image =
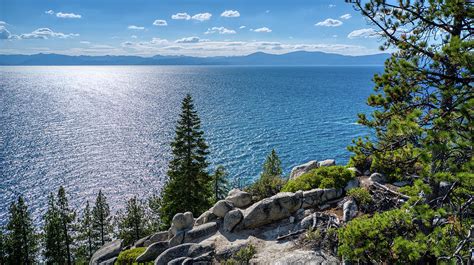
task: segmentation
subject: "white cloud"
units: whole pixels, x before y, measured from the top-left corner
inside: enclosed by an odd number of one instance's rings
[[[54,14],[54,11],[53,10],[49,10],[44,12],[47,14],[52,15]]]
[[[235,10],[226,10],[219,16],[223,17],[227,17],[231,18],[240,17],[240,15],[239,11]]]
[[[351,18],[352,17],[351,14],[345,14],[341,16],[340,17],[340,18],[346,20]]]
[[[92,43],[88,41],[87,41],[80,41],[81,45],[82,44],[88,45]]]
[[[153,23],[153,25],[158,26],[166,26],[168,25],[166,20],[155,20]]]
[[[58,12],[57,14],[56,12],[56,17],[61,18],[67,18],[78,19],[82,17],[81,15],[72,13],[66,13]]]
[[[185,13],[178,13],[171,16],[172,19],[177,20],[187,20],[191,19],[191,16],[188,14],[184,12]]]
[[[213,14],[205,12],[207,13],[202,13],[196,14],[191,17],[193,20],[204,21],[210,20],[209,19],[213,16],[211,15]]]
[[[355,30],[349,33],[347,37],[350,39],[361,38],[375,38],[381,35],[378,32],[372,28],[363,28],[365,29],[361,29]]]
[[[151,39],[150,43],[155,45],[164,44],[168,43],[168,40],[159,38],[152,38],[152,41]]]
[[[133,39],[137,39],[139,37],[136,35],[131,35],[130,37]]]
[[[329,4],[328,6],[329,8],[333,8],[337,6],[334,4]]]
[[[130,25],[129,24],[128,29],[135,30],[143,30],[146,28],[142,26]]]
[[[243,25],[238,28],[240,29],[245,29],[246,27],[247,26]]]
[[[341,26],[343,23],[342,21],[335,19],[333,19],[329,18],[325,20],[317,23],[314,25],[316,26],[335,27]]]
[[[21,34],[19,37],[21,39],[42,39],[57,38],[61,38],[63,39],[75,37],[79,36],[79,34],[75,34],[73,33],[67,34],[59,32],[55,32],[48,28],[39,28],[34,31],[30,33]]]
[[[252,31],[262,33],[268,33],[273,31],[267,27],[262,27],[260,28],[255,29]]]
[[[217,33],[222,34],[236,34],[236,31],[231,29],[228,29],[224,27],[211,27],[213,28],[210,28],[204,33],[207,34]]]
[[[4,26],[0,26],[0,40],[10,39],[12,35],[11,34]]]
[[[197,43],[201,41],[202,40],[198,37],[194,36],[190,37],[188,37],[179,39],[174,42],[176,43]]]

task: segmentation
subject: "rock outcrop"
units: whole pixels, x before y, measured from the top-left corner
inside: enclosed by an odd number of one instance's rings
[[[224,199],[227,201],[232,203],[234,207],[241,208],[245,208],[252,204],[252,197],[250,193],[246,192],[236,189],[232,189],[228,194],[228,196]]]
[[[318,163],[318,167],[322,167],[335,166],[336,164],[335,160],[333,159],[326,159],[328,160],[319,161]]]
[[[313,169],[318,167],[318,162],[317,160],[313,160],[306,163],[293,167],[290,174],[290,179],[294,179],[308,172]]]
[[[115,240],[107,243],[94,253],[91,259],[89,264],[92,265],[96,265],[118,256],[122,249],[122,245],[123,241],[119,239]]]
[[[226,231],[231,232],[234,228],[236,225],[240,223],[243,217],[243,216],[242,212],[238,209],[236,209],[231,211],[230,211],[225,215],[223,224]]]

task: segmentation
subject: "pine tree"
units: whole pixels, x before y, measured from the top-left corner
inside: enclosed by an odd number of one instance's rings
[[[93,223],[93,219],[92,212],[90,208],[89,201],[87,201],[81,217],[79,221],[79,234],[77,239],[80,240],[80,245],[78,251],[78,255],[77,253],[78,260],[86,261],[90,260],[93,254],[97,249],[100,241],[99,234],[94,231]]]
[[[61,230],[61,220],[55,197],[51,192],[48,199],[48,208],[43,218],[44,219],[43,234],[43,253],[45,260],[47,264],[66,264],[66,256],[67,254],[63,242],[63,234]]]
[[[72,232],[73,234],[73,226],[75,219],[75,214],[74,210],[69,207],[68,198],[67,200],[65,189],[61,186],[58,191],[58,198],[57,203],[59,215],[60,219],[61,231],[63,235],[64,242],[63,242],[66,249],[66,254],[67,264],[70,265],[73,263],[72,249],[73,241]]]
[[[6,238],[3,227],[0,227],[0,264],[6,264],[7,260],[6,240]]]
[[[94,229],[100,236],[100,245],[104,245],[109,238],[112,226],[111,225],[111,220],[110,211],[106,196],[105,196],[100,189],[97,198],[95,204],[92,211],[93,219],[93,225]]]
[[[162,192],[161,219],[164,225],[168,226],[172,218],[176,213],[190,211],[197,217],[211,206],[212,194],[212,178],[207,171],[208,163],[206,159],[208,147],[203,137],[203,132],[200,126],[200,120],[194,106],[191,95],[188,94],[182,102],[182,111],[175,130],[176,135],[171,145],[173,158],[169,164],[168,176],[169,180]]]
[[[125,212],[119,211],[117,215],[118,237],[124,240],[124,244],[127,245],[131,244],[143,237],[146,236],[149,231],[149,220],[147,211],[146,210],[146,204],[135,196],[127,201]]]
[[[152,195],[148,200],[148,207],[150,211],[149,216],[150,214],[150,230],[153,231],[158,231],[162,225],[160,216],[161,198],[160,196],[156,195]]]
[[[474,110],[473,68],[474,55],[472,51],[474,45],[472,40],[473,6],[466,0],[421,1],[422,0],[393,2],[376,0],[366,1],[352,0],[356,7],[378,30],[378,36],[386,40],[381,48],[396,50],[386,62],[384,73],[374,77],[376,93],[369,97],[368,104],[375,108],[370,118],[363,114],[359,114],[359,123],[375,131],[375,139],[360,139],[349,149],[354,152],[351,163],[363,170],[369,168],[395,178],[402,178],[415,174],[430,177],[434,197],[437,193],[438,183],[433,176],[440,172],[457,172],[473,157],[472,143]]]
[[[17,203],[13,202],[10,207],[9,214],[10,212],[10,218],[6,228],[7,228],[7,234],[5,238],[7,257],[7,263],[12,264],[31,264],[35,263],[37,250],[37,238],[30,214],[22,196],[19,196]]]
[[[282,174],[281,161],[278,156],[275,150],[273,149],[267,157],[263,165],[262,172],[259,179],[254,183],[246,189],[254,196],[256,200],[260,200],[274,195],[279,192],[285,183],[281,176]]]
[[[222,165],[219,165],[213,175],[214,196],[214,201],[216,202],[225,198],[229,190],[227,177],[228,175],[227,171],[225,169]]]

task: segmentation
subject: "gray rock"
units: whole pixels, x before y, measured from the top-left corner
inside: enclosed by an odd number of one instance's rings
[[[317,160],[313,160],[306,163],[293,167],[290,174],[290,179],[294,179],[297,178],[305,173],[306,173],[313,169],[318,167],[318,162]]]
[[[299,208],[301,209],[298,209],[294,215],[293,215],[297,221],[302,220],[305,216],[305,210],[303,208]]]
[[[322,189],[311,189],[313,190],[305,191],[303,193],[303,201],[302,208],[308,208],[316,206],[321,202],[321,198],[324,192],[324,190]]]
[[[212,213],[217,216],[223,218],[224,218],[227,213],[233,209],[233,205],[231,203],[224,200],[219,200],[212,208]]]
[[[136,247],[143,247],[146,240],[147,240],[151,237],[150,236],[146,236],[146,237],[140,239],[135,242],[133,246]]]
[[[95,265],[112,258],[118,256],[122,249],[122,240],[118,239],[107,243],[103,245],[100,249],[95,252],[92,257],[89,264],[91,265]]]
[[[172,222],[172,227],[176,229],[176,231],[191,229],[194,223],[194,219],[192,214],[191,212],[190,212],[183,213],[178,213],[173,217]]]
[[[112,258],[111,258],[105,261],[99,263],[99,265],[114,265],[114,264],[116,261],[118,257],[114,257]]]
[[[169,241],[170,247],[173,247],[178,245],[182,243],[183,243],[185,232],[185,231],[181,230],[183,231],[178,231],[175,236],[172,237]]]
[[[338,198],[342,196],[343,190],[341,189],[337,189],[331,188],[333,189],[323,189],[324,191],[322,196],[321,197],[321,202],[319,203],[325,203],[325,202],[333,200]]]
[[[202,214],[196,219],[195,224],[196,226],[201,225],[208,222],[215,221],[218,217],[212,213],[212,212],[208,210]]]
[[[377,182],[381,184],[385,184],[387,181],[386,177],[383,175],[379,173],[374,173],[370,175],[369,179],[374,182]]]
[[[168,240],[169,231],[162,231],[156,233],[151,236],[150,237],[149,239],[144,242],[144,246],[147,247],[154,243],[162,241],[164,241]]]
[[[182,265],[184,261],[188,259],[188,257],[180,257],[175,259],[174,259],[168,262],[167,265]]]
[[[223,226],[226,231],[231,232],[237,224],[239,224],[243,217],[243,215],[241,211],[237,209],[230,211],[225,215],[224,220]]]
[[[351,220],[355,217],[357,216],[358,208],[356,203],[355,200],[351,199],[350,199],[343,204],[343,221],[346,222],[350,221]]]
[[[216,222],[211,222],[195,227],[193,229],[186,232],[184,238],[183,243],[187,243],[194,242],[194,241],[209,237],[217,232],[218,228],[218,226]]]
[[[336,163],[334,159],[328,159],[326,160],[325,160],[318,162],[318,167],[320,167],[335,166],[336,164]]]
[[[147,248],[144,253],[137,257],[136,262],[149,262],[153,261],[164,251],[169,248],[170,245],[168,241],[161,241],[163,242],[158,242],[154,243]]]
[[[299,228],[302,229],[308,229],[312,227],[313,226],[314,218],[315,217],[314,214],[310,214],[312,215],[307,216],[301,220],[301,222],[299,224]]]
[[[210,244],[185,243],[168,249],[159,255],[155,260],[154,264],[157,265],[167,264],[172,261],[179,258],[186,257],[190,257],[192,258],[197,257],[203,254],[214,250],[214,247]]]
[[[245,210],[243,214],[243,219],[242,224],[244,228],[256,228],[269,223],[289,217],[293,213],[301,207],[302,199],[303,192],[295,193],[284,192],[275,195],[269,198],[266,198],[254,204]]]
[[[360,186],[360,183],[358,178],[353,178],[355,179],[349,180],[344,189],[346,192],[350,190],[351,189],[356,188]]]
[[[392,183],[393,185],[398,187],[402,187],[410,185],[410,182],[408,181],[400,181]]]
[[[248,206],[252,203],[252,197],[250,193],[242,191],[237,189],[232,189],[229,193],[225,200],[228,201],[232,203],[234,207],[243,208],[247,207]]]

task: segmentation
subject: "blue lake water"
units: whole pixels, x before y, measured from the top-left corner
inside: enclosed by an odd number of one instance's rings
[[[93,200],[100,188],[105,192],[114,211],[124,205],[127,198],[135,194],[145,198],[158,191],[163,185],[170,153],[169,143],[173,137],[175,122],[180,111],[180,102],[187,92],[193,95],[210,148],[211,169],[218,164],[226,166],[230,178],[252,179],[258,176],[266,154],[274,147],[280,156],[286,175],[295,165],[314,159],[334,158],[338,164],[346,164],[350,155],[346,148],[354,137],[367,135],[367,130],[355,123],[359,112],[367,112],[366,99],[371,92],[373,74],[382,71],[382,67],[221,67],[149,66],[62,66],[58,67],[0,67],[0,225],[6,222],[9,203],[22,193],[25,197],[37,222],[45,209],[48,194],[56,191],[60,185],[65,186],[74,206],[78,207],[88,200]]]

